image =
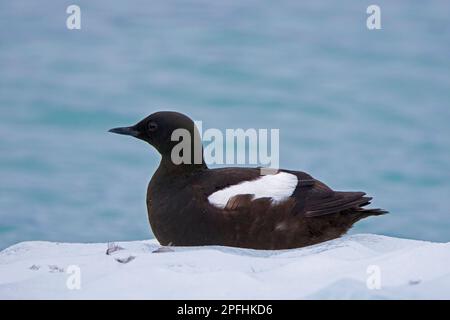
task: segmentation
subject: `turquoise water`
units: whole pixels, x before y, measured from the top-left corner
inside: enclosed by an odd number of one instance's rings
[[[280,167],[306,171],[338,190],[363,190],[375,197],[374,205],[388,209],[391,215],[362,222],[351,232],[367,232],[426,240],[450,241],[450,92],[450,2],[441,1],[377,1],[382,13],[382,30],[369,31],[365,24],[367,7],[372,1],[182,1],[76,1],[82,12],[82,30],[70,31],[65,28],[66,8],[72,1],[14,1],[0,2],[0,248],[25,240],[100,241],[151,238],[145,207],[146,186],[159,161],[157,153],[142,142],[106,133],[109,128],[133,123],[154,111],[165,109],[177,110],[203,121],[204,128],[280,128]]]

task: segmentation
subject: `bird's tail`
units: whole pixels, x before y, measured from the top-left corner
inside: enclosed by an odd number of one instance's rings
[[[383,215],[389,213],[387,210],[382,209],[378,208],[372,209],[368,209],[360,208],[360,213],[365,215],[368,216],[376,216]]]
[[[357,207],[352,209],[346,210],[353,218],[353,223],[354,223],[362,219],[372,216],[378,216],[390,213],[388,211],[380,208],[363,208],[363,207],[371,203],[369,202],[368,202],[361,206],[361,207]]]

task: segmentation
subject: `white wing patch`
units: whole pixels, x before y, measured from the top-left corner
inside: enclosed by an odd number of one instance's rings
[[[279,202],[284,200],[292,195],[298,183],[298,180],[296,175],[284,172],[280,172],[273,175],[265,175],[255,180],[242,182],[238,184],[227,187],[213,193],[208,197],[208,201],[215,206],[222,208],[224,208],[231,197],[242,194],[253,194],[255,199],[266,197],[272,198],[272,202]]]

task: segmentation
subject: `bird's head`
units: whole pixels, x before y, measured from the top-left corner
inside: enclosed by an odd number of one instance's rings
[[[164,157],[171,157],[173,148],[182,141],[190,147],[192,158],[193,159],[195,153],[194,146],[200,144],[200,153],[202,153],[201,140],[197,129],[193,121],[187,116],[178,112],[164,111],[154,113],[132,126],[128,127],[121,127],[108,130],[113,133],[132,136],[139,139],[147,142],[157,149],[160,154]],[[190,141],[184,141],[187,137]],[[201,154],[201,160],[203,163],[203,158]]]

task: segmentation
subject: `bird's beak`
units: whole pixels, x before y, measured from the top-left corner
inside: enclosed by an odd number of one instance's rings
[[[133,126],[129,127],[122,127],[110,129],[108,132],[110,132],[123,135],[127,135],[131,136],[136,137],[139,135],[139,131]]]

